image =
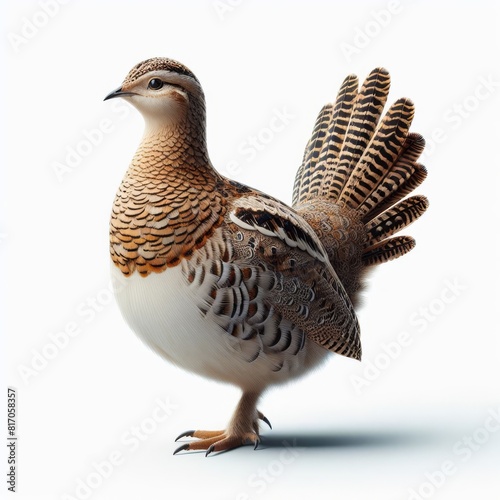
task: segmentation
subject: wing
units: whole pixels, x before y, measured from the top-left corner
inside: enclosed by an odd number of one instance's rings
[[[227,227],[232,236],[234,254],[231,259],[241,270],[247,267],[258,269],[263,278],[258,288],[263,302],[270,308],[276,310],[280,316],[303,331],[310,340],[334,352],[357,359],[361,358],[360,332],[353,306],[330,262],[325,249],[311,227],[294,211],[276,200],[258,195],[239,198],[235,200],[227,216]]]

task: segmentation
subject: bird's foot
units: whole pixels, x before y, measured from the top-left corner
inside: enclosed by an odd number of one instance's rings
[[[258,419],[252,423],[253,429],[245,431],[240,429],[219,430],[215,431],[193,430],[184,432],[177,437],[176,441],[184,437],[191,437],[198,439],[182,445],[174,451],[174,455],[182,451],[206,450],[205,457],[214,452],[227,451],[246,444],[253,444],[255,450],[260,442]],[[269,420],[260,412],[257,413],[258,418],[266,423],[271,427]]]
[[[222,430],[220,431],[187,431],[178,436],[177,440],[183,437],[191,437],[198,438],[198,440],[183,444],[174,451],[174,455],[181,451],[206,450],[205,457],[214,452],[226,451],[246,444],[253,443],[256,449],[260,441],[259,435],[254,432],[244,432],[236,433],[229,431]]]

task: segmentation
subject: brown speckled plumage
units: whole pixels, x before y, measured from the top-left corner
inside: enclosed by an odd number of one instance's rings
[[[361,357],[359,327],[354,309],[363,285],[362,279],[369,267],[397,257],[414,248],[413,238],[393,235],[419,217],[428,206],[424,196],[405,197],[426,178],[426,169],[416,162],[424,144],[422,137],[408,131],[415,109],[408,99],[397,100],[380,120],[389,89],[389,75],[384,69],[373,70],[358,93],[358,78],[349,75],[342,85],[335,103],[324,106],[319,115],[294,184],[293,209],[266,194],[222,177],[210,164],[205,141],[205,107],[202,89],[192,72],[176,61],[156,57],[133,67],[120,89],[108,97],[124,96],[141,111],[146,121],[146,132],[116,195],[110,225],[110,244],[113,272],[127,276],[129,285],[116,296],[123,314],[133,329],[159,354],[188,370],[242,387],[243,397],[226,431],[189,431],[181,435],[200,438],[178,448],[217,451],[232,448],[249,440],[258,444],[258,420],[269,421],[255,408],[260,394],[270,385],[286,382],[307,372],[325,358],[327,350],[357,359]]]
[[[137,270],[144,277],[151,272],[163,272],[166,267],[178,265],[181,259],[191,256],[194,250],[203,246],[214,230],[222,224],[227,202],[217,188],[220,181],[211,174],[206,167],[206,159],[200,151],[198,157],[193,149],[185,150],[182,137],[150,137],[138,150],[115,198],[110,226],[111,257],[113,261],[126,276]]]
[[[129,73],[123,82],[123,86],[128,86],[134,82],[140,77],[153,71],[162,70],[166,70],[190,77],[197,81],[198,81],[196,77],[188,68],[174,60],[160,57],[155,57],[143,61],[135,66]]]

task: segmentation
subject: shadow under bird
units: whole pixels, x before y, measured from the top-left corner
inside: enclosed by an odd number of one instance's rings
[[[295,179],[292,208],[269,195],[221,176],[211,164],[206,146],[205,98],[197,77],[181,63],[165,58],[152,58],[138,64],[128,73],[121,87],[105,98],[123,97],[140,111],[145,120],[145,133],[115,197],[110,224],[111,274],[126,277],[126,284],[115,296],[126,322],[146,344],[162,357],[186,370],[240,387],[243,393],[226,430],[190,430],[177,437],[195,437],[175,450],[206,450],[206,455],[250,443],[259,444],[259,421],[270,422],[257,408],[259,398],[267,388],[302,376],[334,353],[360,360],[361,356],[360,331],[355,310],[366,272],[376,265],[406,254],[416,244],[410,236],[392,236],[418,218],[429,206],[425,196],[407,196],[426,178],[426,169],[417,161],[425,145],[421,135],[409,132],[415,105],[407,98],[397,100],[382,117],[390,85],[389,73],[381,67],[372,71],[358,91],[358,78],[352,74],[345,79],[334,103],[325,105],[319,114]]]

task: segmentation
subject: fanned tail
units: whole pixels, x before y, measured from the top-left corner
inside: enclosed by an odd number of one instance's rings
[[[428,171],[417,161],[425,146],[425,141],[421,135],[409,132],[414,113],[414,106],[411,100],[406,98],[398,99],[382,117],[390,86],[390,76],[384,68],[377,68],[371,72],[358,93],[358,81],[355,75],[348,76],[342,84],[335,103],[324,106],[317,118],[312,136],[306,147],[302,164],[297,173],[294,187],[293,204],[300,211],[307,204],[325,201],[335,204],[347,213],[354,213],[366,232],[361,257],[362,263],[366,266],[382,263],[405,254],[415,246],[413,238],[405,236],[390,237],[415,221],[428,208],[428,200],[423,196],[415,196],[405,199],[425,178]]]

